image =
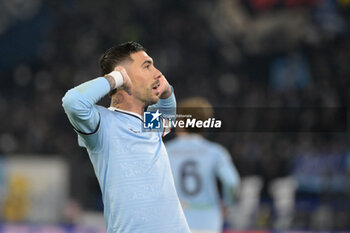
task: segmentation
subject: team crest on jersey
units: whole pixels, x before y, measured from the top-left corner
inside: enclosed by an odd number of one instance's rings
[[[161,117],[162,113],[158,112],[160,111],[158,110],[155,112],[147,112],[149,111],[144,112],[143,119],[144,117],[144,128],[149,129],[160,129],[161,127]]]

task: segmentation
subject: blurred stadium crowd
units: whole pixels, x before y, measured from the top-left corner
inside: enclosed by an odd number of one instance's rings
[[[344,0],[206,0],[198,1],[176,0],[86,1],[82,2],[73,0],[53,1],[34,0],[30,1],[0,0],[0,115],[2,123],[0,127],[0,155],[5,157],[14,154],[38,153],[47,156],[51,154],[61,154],[69,164],[71,172],[70,196],[81,204],[84,209],[102,210],[100,191],[85,151],[77,147],[76,137],[61,108],[61,99],[66,91],[73,86],[98,76],[98,58],[106,49],[121,42],[132,40],[138,41],[146,47],[158,67],[174,87],[178,99],[195,95],[205,96],[216,106],[275,107],[348,107],[350,98],[349,89],[350,65],[350,0]],[[259,177],[262,183],[259,204],[246,228],[255,229],[267,229],[276,227],[274,220],[278,212],[272,198],[271,184],[278,178],[291,177],[297,181],[296,198],[293,208],[293,219],[287,227],[291,229],[350,229],[350,157],[349,136],[348,132],[264,132],[218,133],[207,135],[212,139],[225,145],[230,151],[242,177]],[[108,105],[108,99],[104,99],[101,104]],[[224,121],[230,121],[230,115],[226,115]]]

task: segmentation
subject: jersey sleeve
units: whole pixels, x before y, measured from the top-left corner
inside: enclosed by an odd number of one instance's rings
[[[96,105],[97,102],[110,91],[110,86],[108,82],[105,78],[100,77],[90,81],[84,83],[74,88],[69,90],[65,95],[62,100],[62,105],[69,120],[75,130],[79,135],[83,137],[95,134],[98,130],[100,125],[101,117]],[[89,144],[93,147],[96,142],[96,140],[89,138]]]
[[[223,196],[225,204],[229,205],[233,203],[234,197],[234,192],[237,188],[240,182],[240,178],[238,172],[233,163],[231,157],[229,153],[226,149],[222,148],[218,148],[217,154],[216,169],[216,174],[220,181],[222,182],[223,186]]]

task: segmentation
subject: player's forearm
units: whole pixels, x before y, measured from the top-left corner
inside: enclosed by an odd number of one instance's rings
[[[93,132],[96,128],[99,122],[99,115],[97,111],[94,106],[96,102],[97,102],[110,91],[111,88],[109,83],[106,78],[96,78],[96,79],[86,82],[68,91],[65,95],[62,100],[62,105],[72,125],[78,130],[85,133],[89,133]]]
[[[108,94],[111,89],[111,86],[110,81],[103,77],[98,77],[100,78],[97,78],[81,84],[78,86],[74,88],[84,99],[87,103],[87,104],[92,105],[96,103],[103,97],[107,94]]]
[[[68,91],[65,95],[62,100],[63,106],[67,113],[72,114],[80,114],[84,115],[84,112],[90,110],[96,102],[97,102],[110,91],[110,85],[108,81],[104,78],[97,78],[90,81],[84,83]]]

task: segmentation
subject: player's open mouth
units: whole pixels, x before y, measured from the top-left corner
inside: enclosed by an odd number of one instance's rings
[[[160,83],[156,84],[152,87],[153,90],[157,90],[160,85]]]
[[[160,94],[160,89],[159,91],[160,83],[159,82],[155,84],[152,86],[152,91],[154,91],[156,96],[159,96]]]

